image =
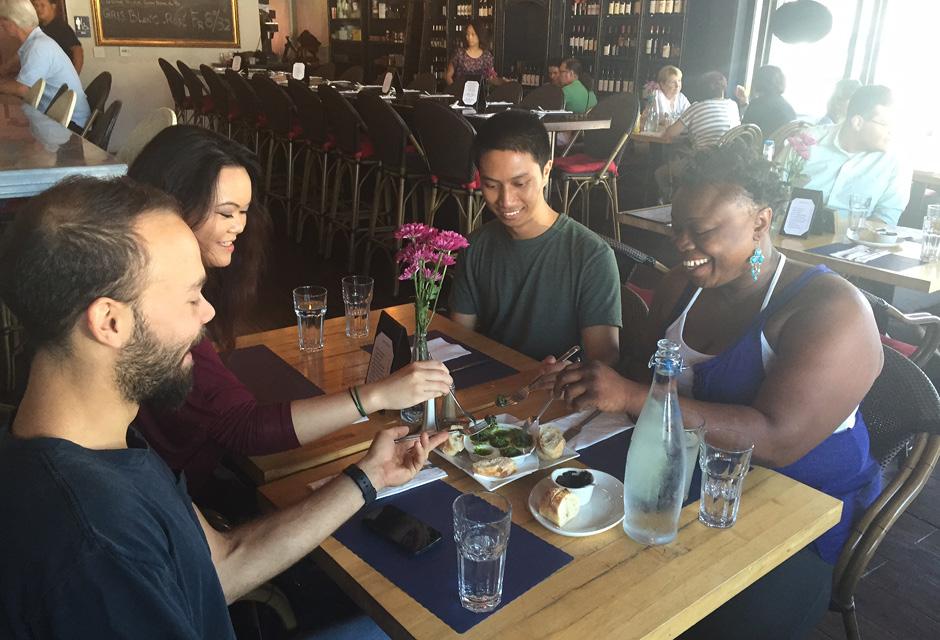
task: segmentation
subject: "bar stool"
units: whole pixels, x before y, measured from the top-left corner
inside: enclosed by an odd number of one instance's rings
[[[475,133],[470,124],[450,107],[431,100],[419,100],[415,108],[415,125],[419,140],[427,157],[431,175],[431,192],[426,213],[426,223],[433,226],[435,213],[448,198],[453,198],[459,209],[461,232],[467,236],[478,226],[485,206],[480,189],[479,176],[472,157],[472,145]]]
[[[296,242],[302,242],[304,226],[308,218],[313,216],[316,222],[318,242],[322,241],[327,208],[328,185],[331,173],[335,166],[331,161],[330,152],[335,146],[335,142],[328,135],[325,109],[319,96],[302,82],[292,78],[288,80],[287,92],[295,105],[302,133],[298,141],[304,146],[304,169],[297,210]],[[311,175],[315,175],[316,194],[319,205],[313,206],[308,204],[311,186]]]
[[[234,95],[237,107],[236,114],[233,118],[233,139],[240,141],[247,139],[243,144],[258,154],[260,147],[260,130],[259,125],[263,124],[263,111],[261,103],[253,87],[242,75],[231,69],[226,69],[225,77]]]
[[[375,93],[360,94],[357,101],[358,110],[368,128],[377,156],[381,163],[379,174],[376,181],[373,208],[371,216],[362,272],[368,273],[372,254],[376,249],[386,250],[394,269],[393,294],[397,296],[399,283],[397,264],[393,258],[401,248],[401,240],[394,238],[394,231],[405,223],[405,209],[408,204],[412,204],[412,220],[418,219],[417,198],[420,194],[419,187],[428,182],[430,177],[426,158],[408,126],[392,106]],[[380,207],[384,197],[385,209]],[[380,218],[384,225],[378,226]]]
[[[560,187],[563,213],[567,215],[574,200],[581,194],[582,222],[589,227],[590,205],[590,191],[596,187],[602,187],[608,199],[614,226],[614,237],[620,241],[620,227],[617,217],[619,206],[617,179],[619,174],[617,166],[621,159],[627,142],[639,116],[640,109],[636,95],[623,93],[610,96],[601,101],[591,112],[591,116],[601,119],[611,118],[611,129],[584,132],[584,152],[572,155],[567,155],[577,136],[572,141],[564,155],[554,160],[552,173],[556,186],[560,180]]]
[[[162,58],[158,58],[158,63],[166,78],[167,82],[174,104],[174,110],[180,123],[188,123],[192,121],[193,117],[193,106],[191,101],[187,95],[184,81],[178,70],[168,61]]]
[[[177,65],[186,87],[189,93],[190,99],[193,106],[193,113],[192,124],[194,124],[211,128],[212,121],[213,105],[211,96],[207,95],[205,86],[193,70],[182,61],[178,60]]]
[[[334,172],[334,184],[332,205],[324,238],[326,257],[331,254],[333,235],[337,228],[348,235],[349,245],[348,268],[353,271],[356,245],[363,241],[368,229],[362,226],[361,196],[363,184],[378,170],[379,162],[375,155],[375,150],[368,135],[365,123],[350,102],[331,86],[320,85],[319,94],[326,112],[328,128],[336,142],[336,168]],[[350,209],[340,213],[339,204],[344,176],[348,176],[351,194]]]
[[[82,136],[86,137],[88,133],[95,121],[103,112],[110,93],[112,82],[112,77],[110,73],[106,71],[97,75],[88,85],[84,90],[91,112],[85,126],[82,131]]]
[[[232,123],[238,116],[237,106],[232,89],[226,81],[208,65],[202,64],[199,69],[209,90],[212,100],[213,114],[215,121],[215,131],[231,139],[232,133]]]
[[[295,153],[294,141],[301,135],[302,131],[296,119],[296,109],[288,94],[270,78],[261,74],[256,74],[251,81],[261,102],[267,135],[267,145],[265,169],[265,199],[266,203],[272,198],[284,202],[288,236],[292,228],[292,201]],[[286,179],[283,190],[272,189],[275,157],[282,157],[285,162]]]

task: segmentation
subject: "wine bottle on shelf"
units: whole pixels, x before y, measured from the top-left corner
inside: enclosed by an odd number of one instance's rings
[[[663,41],[661,45],[661,57],[666,59],[670,59],[671,49],[671,31],[669,31]]]

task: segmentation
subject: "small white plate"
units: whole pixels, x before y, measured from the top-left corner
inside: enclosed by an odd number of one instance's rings
[[[572,537],[584,537],[594,535],[609,530],[621,522],[624,518],[623,499],[624,488],[621,481],[606,473],[592,469],[591,473],[595,476],[596,485],[590,503],[581,506],[578,514],[563,527],[559,527],[539,513],[538,504],[544,494],[555,486],[550,476],[543,479],[534,486],[528,497],[528,508],[537,521],[546,528],[561,535]]]
[[[438,449],[434,449],[434,453],[443,458],[466,473],[487,490],[492,491],[541,469],[546,469],[578,457],[579,453],[566,446],[561,456],[554,460],[542,460],[534,453],[524,456],[522,460],[517,460],[517,473],[504,478],[481,476],[473,473],[471,461],[466,451],[460,453],[456,456],[449,456],[443,453]]]
[[[882,242],[863,240],[859,238],[856,231],[849,229],[846,233],[847,238],[854,243],[874,248],[893,248],[900,247],[905,240],[900,235],[896,241],[892,241]]]

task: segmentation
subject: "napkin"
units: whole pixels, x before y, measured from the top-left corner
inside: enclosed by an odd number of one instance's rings
[[[402,485],[391,487],[387,487],[377,492],[377,500],[401,493],[424,485],[437,480],[447,477],[447,473],[443,469],[429,465],[423,468],[412,480]],[[328,477],[309,483],[308,488],[313,491],[319,488],[337,476],[335,474]]]
[[[443,362],[452,360],[472,353],[458,344],[450,343],[440,337],[428,341],[428,346],[431,358]]]
[[[578,451],[634,427],[629,417],[624,414],[612,413],[602,413],[589,422],[569,445]],[[562,432],[577,425],[591,414],[594,410],[586,410],[553,421],[549,423],[559,428]]]

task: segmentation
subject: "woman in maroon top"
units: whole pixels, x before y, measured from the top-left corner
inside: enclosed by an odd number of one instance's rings
[[[465,80],[475,77],[479,77],[494,85],[502,82],[495,71],[493,54],[489,50],[489,37],[485,27],[478,20],[472,20],[464,27],[464,45],[453,56],[445,72],[445,80],[447,85],[460,84]]]
[[[165,129],[146,146],[128,170],[129,176],[162,189],[180,200],[185,219],[196,235],[208,277],[202,293],[218,312],[208,327],[209,337],[192,350],[194,362],[194,385],[183,407],[171,413],[143,405],[134,424],[174,471],[185,471],[192,497],[209,498],[212,473],[226,451],[247,455],[263,455],[294,448],[324,436],[359,419],[360,415],[349,393],[344,392],[270,405],[259,405],[249,390],[225,367],[216,352],[214,342],[224,349],[234,347],[234,325],[241,310],[254,300],[270,228],[269,217],[258,201],[259,170],[253,155],[237,143],[199,127],[181,125]],[[407,366],[380,383],[360,385],[357,389],[366,414],[385,409],[399,409],[448,393],[452,380],[445,366],[438,362],[422,362]]]

